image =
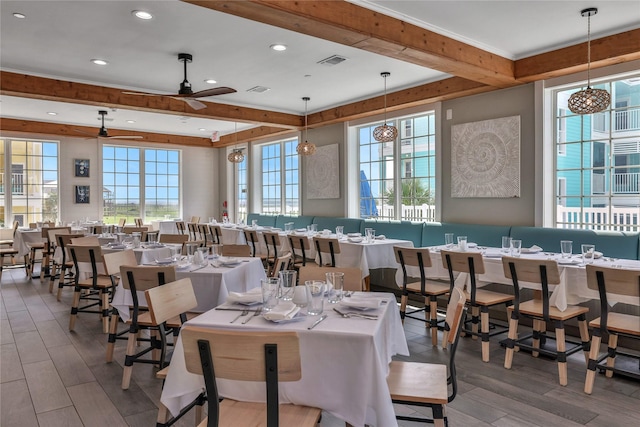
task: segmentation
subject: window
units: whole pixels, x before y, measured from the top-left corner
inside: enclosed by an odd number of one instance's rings
[[[298,143],[297,139],[264,145],[260,148],[262,165],[261,172],[262,193],[261,210],[262,214],[279,214],[300,215],[299,198],[299,160],[296,148]]]
[[[10,224],[14,220],[24,225],[35,222],[49,221],[58,222],[59,195],[58,178],[58,142],[36,141],[13,139],[2,139],[0,145],[0,222],[2,226]]]
[[[128,222],[133,222],[135,218],[142,218],[146,221],[170,217],[180,217],[180,152],[176,150],[169,150],[113,146],[104,145],[103,150],[103,196],[104,210],[103,217],[106,222],[116,223],[121,218],[126,218]]]
[[[248,194],[248,181],[247,160],[247,156],[245,156],[244,160],[236,165],[236,196],[237,204],[235,207],[235,221],[239,223],[246,223],[247,218]]]
[[[605,111],[591,115],[575,115],[568,110],[567,103],[569,96],[581,87],[553,91],[556,114],[554,116],[556,133],[554,138],[556,145],[555,175],[557,183],[555,197],[555,226],[563,228],[579,228],[609,230],[636,231],[640,229],[640,86],[637,79],[614,79],[596,84],[598,88],[607,90],[612,96],[611,106]]]
[[[373,138],[373,130],[379,123],[357,128],[359,150],[360,186],[359,196],[360,204],[360,217],[425,221],[435,221],[435,161],[435,112],[431,112],[422,115],[402,118],[389,122],[400,129],[402,138],[399,144],[394,142],[380,143]]]

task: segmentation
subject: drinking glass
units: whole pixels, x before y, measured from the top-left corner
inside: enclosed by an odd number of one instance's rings
[[[365,228],[365,238],[367,243],[372,243],[375,237],[375,230],[372,228]]]
[[[258,221],[254,219],[255,220],[252,220],[251,224],[252,228],[257,228],[258,224]]]
[[[582,258],[582,263],[585,264],[590,263],[588,264],[593,263],[595,251],[595,245],[591,244],[582,244],[581,246]]]
[[[338,303],[342,300],[343,296],[344,280],[344,272],[327,272],[326,277],[328,300],[329,303]]]
[[[445,236],[445,244],[448,249],[452,248],[453,247],[454,237],[454,233],[445,233],[444,238]]]
[[[285,223],[284,228],[285,233],[290,235],[293,230],[293,222],[287,222],[289,223]]]
[[[459,236],[457,237],[458,247],[460,251],[466,251],[467,249],[467,236]]]
[[[157,234],[153,233],[149,233],[147,236],[147,239],[148,243],[153,244],[155,244],[157,240]]]
[[[203,267],[208,265],[208,248],[206,247],[198,247],[197,250],[198,257],[198,261],[199,265]]]
[[[280,282],[280,299],[284,301],[291,301],[293,298],[296,285],[297,272],[293,270],[284,270],[279,272]]]
[[[173,262],[177,262],[180,256],[181,248],[181,247],[173,245],[172,245],[170,246],[169,247],[170,255]]]
[[[568,240],[563,240],[560,242],[561,246],[561,253],[562,258],[566,259],[571,257],[572,255],[572,241]]]
[[[263,311],[270,311],[276,306],[278,302],[279,288],[280,282],[279,278],[267,278],[261,280],[261,284],[263,307]]]
[[[510,248],[511,256],[516,257],[520,257],[521,253],[521,249],[522,241],[520,240],[512,239]]]
[[[295,286],[293,292],[293,297],[292,301],[296,306],[301,307],[306,307],[307,305],[307,296],[306,285],[298,285],[300,286]]]
[[[322,314],[323,310],[325,287],[326,286],[325,282],[314,280],[308,280],[310,281],[305,281],[305,285],[307,293],[307,313],[314,316]]]
[[[215,217],[209,217],[209,224],[216,224],[217,222]]]
[[[212,258],[214,259],[218,259],[221,253],[221,245],[217,244],[215,244],[210,247],[211,249]]]
[[[512,238],[508,236],[502,236],[501,251],[501,252],[505,253],[509,253],[511,246],[511,242]]]
[[[133,232],[132,235],[133,244],[134,248],[138,248],[140,247],[141,239],[141,233],[139,232]]]
[[[336,226],[336,236],[339,240],[340,239],[343,237],[344,233],[344,226]]]
[[[195,261],[193,260],[195,253],[196,253],[199,246],[199,244],[197,243],[187,243],[186,246],[188,261],[189,263],[193,263]]]

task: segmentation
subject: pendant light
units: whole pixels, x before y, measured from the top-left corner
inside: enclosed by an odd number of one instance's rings
[[[229,161],[233,163],[241,163],[245,158],[241,148],[239,149],[235,148],[228,156],[228,161]],[[237,146],[237,122],[235,122],[235,142]]]
[[[590,18],[598,12],[598,8],[588,8],[581,11],[581,15],[588,18],[588,54],[587,75],[588,79],[587,84],[587,88],[574,93],[570,97],[568,101],[568,107],[571,112],[578,114],[591,114],[600,112],[608,108],[611,100],[610,95],[606,90],[598,89],[591,89],[590,84]]]
[[[391,126],[387,125],[387,117],[386,98],[387,92],[386,83],[386,79],[390,76],[390,72],[382,72],[381,75],[384,79],[384,121],[383,125],[379,126],[374,129],[373,134],[375,140],[381,142],[390,142],[395,140],[397,136],[398,132],[396,127],[392,125]]]
[[[305,156],[309,156],[314,154],[316,150],[315,144],[308,142],[307,137],[308,130],[307,119],[308,121],[307,112],[307,104],[310,99],[309,97],[303,97],[302,99],[305,103],[305,117],[304,138],[304,142],[298,144],[296,148],[296,152],[300,155]]]

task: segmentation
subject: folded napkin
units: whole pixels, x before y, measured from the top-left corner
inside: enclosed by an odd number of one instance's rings
[[[348,298],[344,298],[341,303],[345,306],[358,309],[374,309],[380,307],[384,300],[383,298],[377,298],[353,296]]]
[[[300,309],[300,307],[296,306],[293,302],[289,301],[282,301],[271,310],[263,314],[264,318],[271,321],[277,321],[290,320],[296,316]]]
[[[249,291],[244,293],[234,292],[230,292],[226,302],[233,303],[250,304],[254,303],[258,303],[262,302],[262,292],[260,286]]]
[[[305,228],[299,228],[294,231],[298,232],[307,232],[307,229]]]
[[[586,259],[587,258],[591,258],[592,257],[595,259],[601,258],[603,255],[603,253],[598,251],[593,251],[595,252],[585,254]]]
[[[380,235],[375,236],[375,239],[378,240],[382,240],[386,239],[386,236],[382,234]]]
[[[109,243],[108,248],[113,249],[125,249],[125,245],[119,244],[110,244]]]
[[[523,253],[537,253],[542,251],[543,249],[540,247],[536,245],[531,246],[533,247],[527,248],[522,248],[521,251]]]
[[[347,236],[350,237],[360,237],[361,235],[361,233],[347,233]]]

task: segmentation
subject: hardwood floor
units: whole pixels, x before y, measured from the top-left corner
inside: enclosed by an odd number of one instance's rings
[[[0,423],[2,427],[63,426],[154,426],[162,383],[155,378],[153,366],[136,364],[130,389],[124,392],[120,387],[124,354],[124,342],[117,343],[114,363],[105,363],[106,335],[101,332],[101,324],[96,314],[80,314],[74,332],[67,331],[72,291],[65,289],[61,303],[48,293],[48,283],[26,279],[23,268],[3,271],[1,287],[0,334]],[[480,342],[465,338],[460,341],[457,359],[459,385],[458,396],[447,408],[451,426],[494,426],[505,427],[558,426],[567,427],[576,426],[603,427],[636,425],[640,415],[640,383],[619,378],[607,379],[601,375],[597,376],[593,396],[583,394],[585,364],[582,352],[569,357],[569,383],[566,388],[558,385],[556,363],[550,360],[534,359],[529,354],[515,353],[512,371],[503,369],[504,351],[494,338],[491,344],[491,363],[480,362]],[[431,346],[431,339],[421,322],[408,320],[404,326],[412,357],[402,359],[424,362],[444,362],[447,354],[439,348]],[[324,412],[321,427],[337,427],[345,424]],[[397,413],[408,414],[415,412],[412,408],[398,405]],[[178,426],[193,426],[193,418],[190,413]],[[416,423],[400,422],[400,426],[412,426]]]

